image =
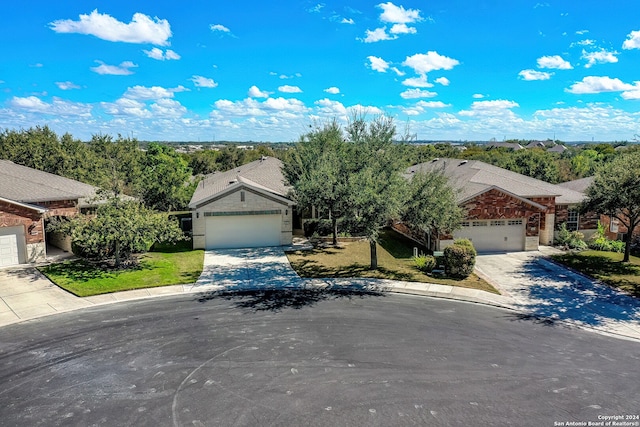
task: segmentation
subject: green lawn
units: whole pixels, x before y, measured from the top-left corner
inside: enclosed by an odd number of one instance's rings
[[[344,278],[363,277],[442,284],[482,290],[499,294],[497,290],[485,281],[473,274],[465,279],[457,279],[427,275],[417,270],[412,259],[414,242],[393,231],[384,231],[381,236],[381,241],[377,248],[379,269],[375,271],[369,270],[370,260],[370,250],[368,241],[341,243],[339,248],[330,247],[291,252],[287,255],[292,266],[301,277],[330,278]]]
[[[629,263],[622,263],[623,254],[610,252],[596,251],[589,250],[581,252],[558,255],[553,256],[554,260],[601,281],[613,287],[618,288],[640,298],[640,258],[631,256]]]
[[[179,284],[194,283],[202,272],[204,255],[204,250],[192,250],[184,245],[180,245],[176,247],[165,246],[156,248],[156,251],[142,255],[138,266],[130,269],[117,270],[100,268],[83,260],[69,261],[40,268],[40,271],[57,285],[74,294],[82,297],[127,290]]]

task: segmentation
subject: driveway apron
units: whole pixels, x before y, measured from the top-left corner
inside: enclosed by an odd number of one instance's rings
[[[544,258],[542,252],[518,252],[504,254],[478,255],[476,263],[477,270],[489,279],[495,286],[515,300],[518,308],[523,310],[529,315],[552,322],[554,319],[572,322],[578,325],[594,328],[609,333],[630,336],[640,339],[640,301],[600,283],[573,272]]]
[[[270,247],[266,248],[255,248],[216,250],[205,251],[203,271],[194,288],[227,289],[241,290],[246,289],[279,288],[294,288],[302,285],[303,281],[291,267],[283,249],[279,247]]]

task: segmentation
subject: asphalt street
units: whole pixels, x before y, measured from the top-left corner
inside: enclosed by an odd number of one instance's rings
[[[182,295],[93,307],[0,328],[0,424],[10,426],[179,426],[242,425],[392,426],[401,425],[486,426],[554,426],[556,422],[595,422],[603,416],[640,414],[640,343],[608,337],[492,307],[419,297],[371,293],[353,294],[315,290],[269,290],[260,292]]]

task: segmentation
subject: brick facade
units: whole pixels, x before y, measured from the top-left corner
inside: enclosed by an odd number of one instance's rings
[[[0,227],[6,227],[23,226],[26,243],[31,244],[44,242],[44,222],[41,213],[29,208],[14,204],[0,201]]]

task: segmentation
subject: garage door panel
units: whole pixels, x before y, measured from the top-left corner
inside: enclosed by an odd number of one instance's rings
[[[486,220],[470,221],[459,230],[454,233],[454,238],[465,238],[470,239],[478,252],[523,251],[525,246],[524,223],[524,219],[513,219],[511,220]]]
[[[24,239],[22,227],[4,227],[0,229],[0,267],[2,267],[20,264],[22,262],[21,251],[23,245],[21,244]]]
[[[206,218],[206,249],[235,248],[263,247],[270,246],[279,246],[281,241],[281,215],[233,215],[231,216],[214,216]]]

